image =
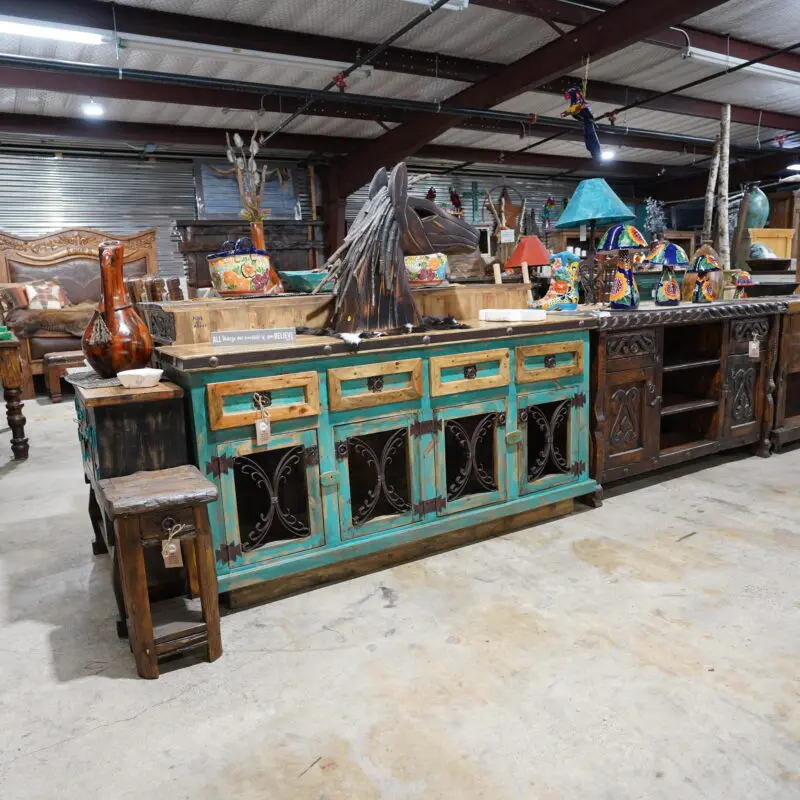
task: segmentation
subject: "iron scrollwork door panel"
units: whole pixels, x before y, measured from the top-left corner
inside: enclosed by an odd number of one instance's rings
[[[575,390],[561,391],[537,393],[521,396],[518,402],[517,424],[523,435],[519,450],[519,485],[521,494],[544,490],[578,480],[585,476],[587,468],[587,454],[581,450],[580,425],[586,426],[586,414],[587,402],[584,395],[576,395]]]
[[[747,437],[759,428],[763,410],[763,389],[761,379],[761,362],[751,359],[746,355],[734,355],[727,358],[725,382],[725,408],[724,412],[725,428],[725,435],[729,437]]]
[[[235,562],[230,566],[241,566],[323,546],[325,542],[318,459],[314,457],[318,446],[316,431],[302,431],[296,433],[274,436],[266,447],[259,447],[250,439],[221,445],[219,451],[219,478],[227,541],[234,544]]]
[[[411,435],[411,425],[416,419],[415,415],[395,415],[359,423],[336,426],[334,431],[339,479],[339,496],[342,537],[347,540],[410,524],[421,517],[416,509],[420,501],[419,459],[416,438]]]
[[[437,514],[448,514],[506,500],[508,495],[507,478],[507,462],[505,442],[506,420],[506,405],[504,400],[493,400],[482,403],[437,411],[437,417],[442,423],[442,428],[436,434],[436,459],[437,495],[445,500],[437,510]]]
[[[660,431],[661,394],[654,367],[606,374],[605,402],[603,430],[606,448],[605,469],[620,465],[634,463],[657,456]]]

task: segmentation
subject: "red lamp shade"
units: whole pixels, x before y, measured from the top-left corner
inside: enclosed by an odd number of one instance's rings
[[[548,250],[541,241],[538,236],[532,235],[521,237],[513,253],[506,261],[504,266],[507,268],[516,267],[521,267],[523,262],[530,266],[545,266],[550,264],[550,254]]]

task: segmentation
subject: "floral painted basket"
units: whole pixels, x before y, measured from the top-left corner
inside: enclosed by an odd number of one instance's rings
[[[427,255],[406,256],[404,262],[411,286],[431,286],[440,284],[446,279],[448,262],[446,254],[435,253]]]
[[[281,290],[280,284],[271,279],[271,265],[270,258],[265,251],[256,249],[248,238],[241,238],[234,243],[230,241],[223,242],[221,251],[208,256],[208,263],[213,286],[221,296],[251,295],[255,294],[268,295]]]

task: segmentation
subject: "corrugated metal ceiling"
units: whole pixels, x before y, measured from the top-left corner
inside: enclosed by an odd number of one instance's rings
[[[789,46],[797,40],[797,33],[800,28],[800,4],[795,0],[730,0],[721,6],[696,17],[687,23],[694,27],[740,39],[755,41],[778,48]]]

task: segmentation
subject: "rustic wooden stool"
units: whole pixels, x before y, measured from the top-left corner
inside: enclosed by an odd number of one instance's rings
[[[68,368],[84,366],[84,355],[82,351],[71,351],[48,353],[44,355],[43,360],[44,369],[48,391],[52,402],[57,403],[62,402],[61,385],[61,380],[66,374]]]
[[[214,661],[222,655],[217,583],[212,541],[206,504],[217,499],[217,487],[201,475],[196,467],[187,465],[162,470],[137,472],[131,475],[98,481],[97,498],[114,524],[115,540],[130,642],[139,675],[144,678],[159,677],[158,659],[205,647],[209,661]],[[174,598],[150,605],[143,547],[159,545],[166,557],[171,545],[185,539],[194,540],[202,615],[190,607],[186,598]]]

